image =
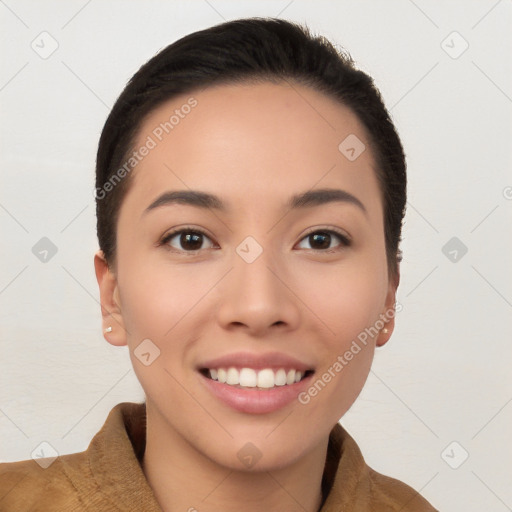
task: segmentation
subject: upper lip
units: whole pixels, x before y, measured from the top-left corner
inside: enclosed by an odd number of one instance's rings
[[[296,358],[283,353],[273,352],[269,352],[261,354],[257,354],[246,352],[237,352],[206,361],[199,365],[198,369],[209,369],[228,368],[232,367],[237,368],[251,368],[257,370],[268,368],[276,370],[283,368],[287,370],[294,369],[303,372],[314,369],[313,366],[303,362]]]

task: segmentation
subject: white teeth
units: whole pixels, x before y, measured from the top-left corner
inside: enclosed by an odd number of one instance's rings
[[[209,374],[212,379],[226,384],[235,386],[239,385],[243,387],[255,387],[269,389],[278,386],[290,385],[299,381],[303,378],[304,373],[300,371],[292,369],[287,372],[282,368],[275,371],[269,368],[257,371],[251,368],[242,368],[240,371],[233,367],[226,369],[225,368],[209,369]]]
[[[226,383],[230,385],[238,385],[240,381],[239,380],[239,372],[234,368],[229,368],[227,372],[227,374]]]
[[[282,386],[286,384],[286,371],[285,373],[284,369],[280,369],[276,372],[275,377],[275,385],[278,386]]]
[[[240,385],[246,387],[256,387],[257,385],[257,374],[255,370],[248,368],[243,368],[240,372]]]
[[[258,382],[258,387],[265,388],[270,388],[274,387],[275,377],[274,379],[274,374],[273,370],[269,369],[263,369],[265,370],[260,370],[258,373],[258,377],[257,384]]]

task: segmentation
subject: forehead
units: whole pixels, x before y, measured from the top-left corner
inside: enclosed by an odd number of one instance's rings
[[[379,193],[370,143],[362,124],[350,109],[327,96],[304,86],[284,82],[279,84],[272,83],[220,85],[182,95],[164,103],[148,115],[141,126],[135,145],[135,151],[144,146],[152,147],[137,164],[132,172],[133,182],[128,195],[149,199],[168,189],[200,189],[236,199],[248,204],[253,200],[257,205],[270,204],[275,195],[276,201],[300,191],[322,187],[342,187],[364,198]],[[366,148],[356,159],[347,159],[347,144],[358,152]]]

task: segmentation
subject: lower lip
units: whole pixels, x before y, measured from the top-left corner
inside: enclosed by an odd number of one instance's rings
[[[223,402],[232,408],[240,412],[252,414],[262,414],[274,412],[288,405],[297,399],[298,395],[307,388],[311,379],[314,374],[310,374],[299,382],[290,385],[278,386],[264,390],[253,388],[241,388],[228,385],[209,378],[199,373],[201,380],[210,392]]]

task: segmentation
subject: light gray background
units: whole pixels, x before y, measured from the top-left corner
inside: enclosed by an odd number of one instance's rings
[[[97,249],[93,196],[95,155],[99,134],[111,106],[131,75],[157,51],[185,34],[231,19],[248,16],[275,16],[306,23],[312,30],[347,48],[360,66],[375,78],[401,135],[408,156],[409,198],[404,233],[402,275],[398,298],[405,308],[398,314],[396,331],[388,345],[378,351],[365,389],[341,422],[357,440],[370,466],[411,484],[442,511],[512,510],[510,422],[512,418],[511,341],[512,273],[510,264],[512,203],[511,153],[512,71],[512,1],[299,1],[67,1],[0,1],[2,30],[0,192],[1,257],[0,294],[0,461],[26,460],[44,440],[62,454],[84,450],[115,403],[144,399],[125,347],[113,348],[102,337],[97,286],[93,270],[93,253]],[[31,251],[40,238],[47,237],[57,246],[58,252],[44,264]],[[454,236],[469,249],[454,262],[441,249]],[[40,54],[51,49],[52,38],[59,44],[56,52],[44,59]],[[462,464],[465,449],[470,455]]]

